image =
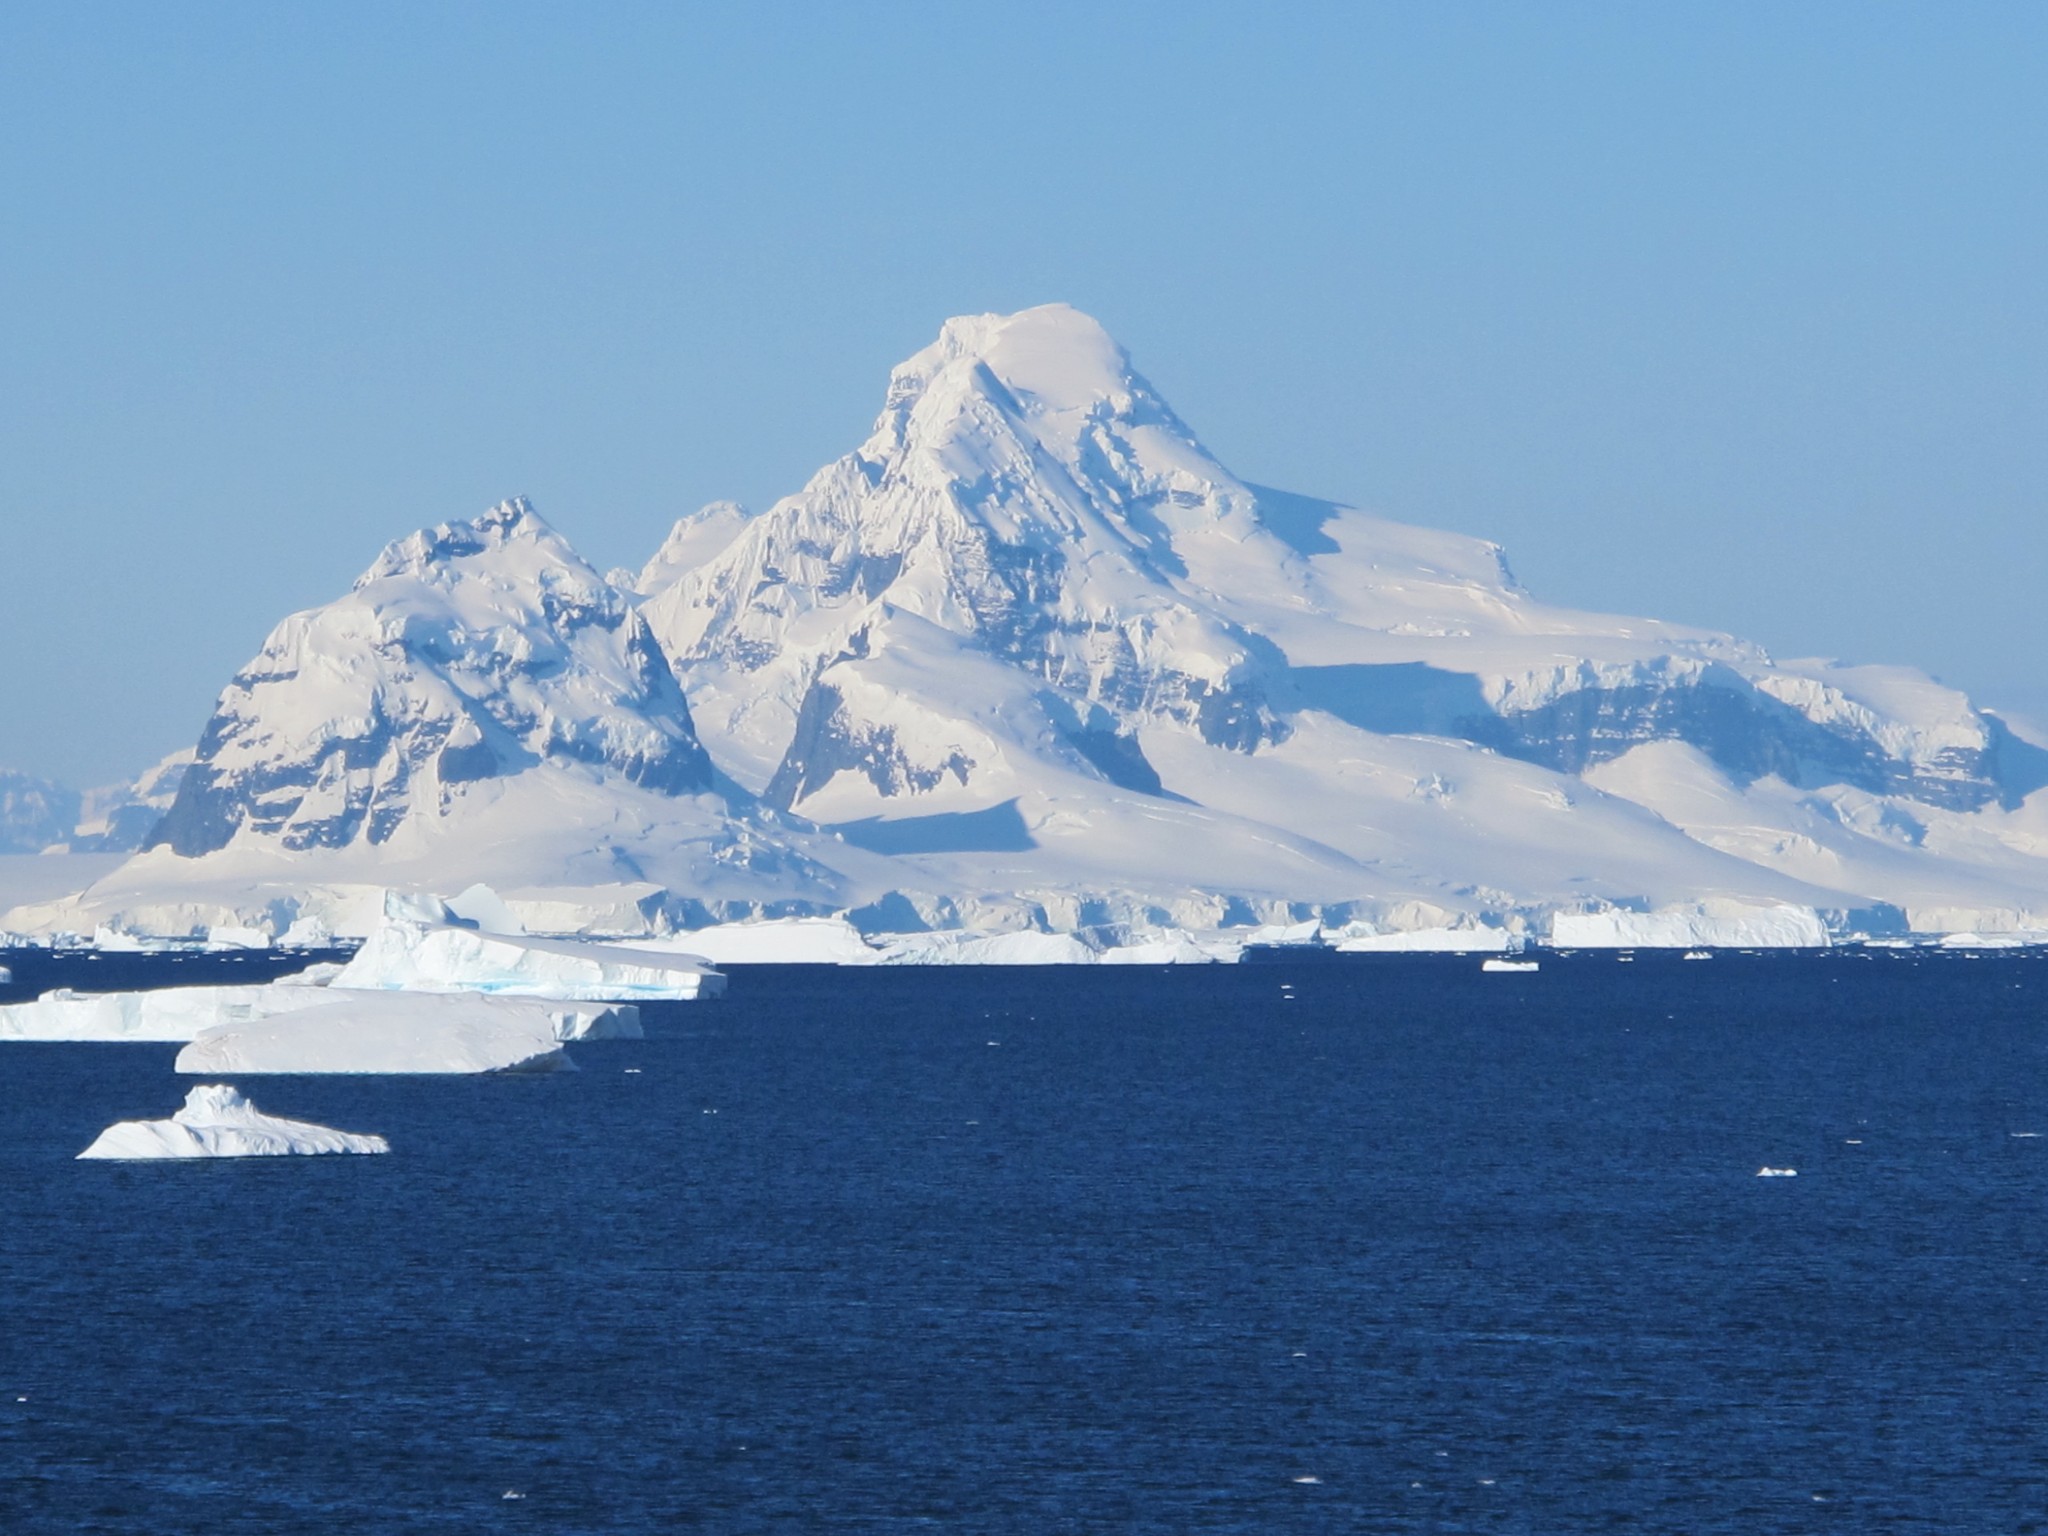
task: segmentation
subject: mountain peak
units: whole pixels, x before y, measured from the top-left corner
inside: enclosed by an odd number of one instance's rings
[[[988,314],[956,317],[945,322],[936,342],[898,367],[892,375],[892,399],[906,386],[919,394],[949,374],[968,380],[981,371],[1012,394],[1047,410],[1086,409],[1097,401],[1131,393],[1137,382],[1127,353],[1095,318],[1066,304],[1048,304],[1006,315]]]
[[[422,531],[387,547],[346,597],[285,620],[221,696],[174,802],[152,837],[182,856],[218,851],[245,832],[293,851],[386,843],[408,825],[424,833],[468,799],[490,797],[499,783],[539,767],[580,782],[607,778],[670,797],[708,788],[712,773],[675,677],[653,636],[629,603],[519,497],[475,517]]]
[[[420,575],[430,567],[481,555],[516,543],[544,547],[546,557],[556,563],[583,566],[583,562],[522,495],[504,499],[475,518],[450,522],[416,532],[387,546],[356,584],[358,588],[394,576]]]

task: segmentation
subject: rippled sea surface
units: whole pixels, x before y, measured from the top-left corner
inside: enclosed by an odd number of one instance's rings
[[[2028,957],[1879,954],[1546,959],[1538,975],[1482,975],[1475,960],[1420,957],[1155,970],[735,970],[728,999],[659,1012],[648,1041],[577,1046],[582,1072],[546,1078],[246,1079],[264,1110],[389,1137],[393,1155],[139,1166],[71,1160],[110,1121],[167,1115],[183,1098],[170,1047],[0,1044],[0,1531],[33,1532],[901,1531],[1048,1532],[2027,1532],[2048,1526],[2048,963]],[[267,963],[14,957],[15,989],[252,977]]]

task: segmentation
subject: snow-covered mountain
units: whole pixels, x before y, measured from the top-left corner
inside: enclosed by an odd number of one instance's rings
[[[2048,927],[2048,752],[1916,671],[1774,659],[1729,635],[1547,606],[1518,586],[1494,545],[1243,482],[1213,458],[1093,319],[1053,306],[949,321],[936,342],[897,369],[869,440],[758,517],[723,502],[681,521],[642,571],[601,577],[520,500],[393,544],[337,602],[287,619],[225,692],[149,850],[73,904],[7,919],[44,927],[126,914],[139,923],[289,922],[342,892],[408,885],[450,894],[477,880],[572,927],[575,911],[701,916],[862,908],[874,923],[1219,924],[1313,914],[1397,926],[1540,921],[1558,911],[1711,903],[1812,906],[1854,926]]]
[[[274,840],[287,852],[389,843],[406,823],[444,818],[477,785],[506,780],[537,766],[580,769],[665,795],[709,790],[713,773],[667,660],[632,607],[521,500],[511,500],[471,522],[448,524],[389,545],[344,599],[286,619],[222,695],[171,808],[149,840],[188,858],[213,853],[239,838]]]
[[[62,841],[77,823],[81,799],[76,792],[56,783],[8,770],[0,770],[0,854],[34,854]]]
[[[2048,890],[2029,794],[2048,781],[2046,754],[1955,693],[1908,669],[1779,662],[1727,635],[1545,606],[1516,585],[1495,546],[1244,483],[1213,458],[1093,319],[1053,307],[949,321],[936,343],[897,369],[872,437],[796,494],[748,521],[724,504],[680,525],[639,583],[649,621],[678,666],[712,756],[767,800],[924,863],[943,882],[983,877],[1100,895],[1188,888],[1433,901],[1451,910],[1519,902],[1654,901],[1729,894],[1831,905],[2030,906]],[[1712,823],[1674,801],[1704,785],[1719,808]]]
[[[141,848],[170,805],[193,753],[189,748],[167,756],[134,780],[78,792],[59,784],[0,770],[0,854],[59,852],[84,853],[122,853]]]
[[[141,856],[94,888],[81,912],[176,928],[246,920],[281,927],[309,911],[325,916],[383,885],[455,892],[478,880],[515,893],[543,887],[558,903],[628,915],[668,901],[708,914],[846,904],[836,875],[808,860],[741,791],[720,779],[694,731],[689,707],[663,652],[629,598],[588,566],[523,500],[510,500],[473,519],[421,532],[388,546],[343,598],[284,620],[223,692],[175,795]]]

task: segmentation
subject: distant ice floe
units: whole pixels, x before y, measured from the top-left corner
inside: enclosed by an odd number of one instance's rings
[[[1759,1168],[1757,1177],[1773,1178],[1780,1177],[1788,1178],[1797,1176],[1797,1170],[1792,1168],[1777,1168],[1767,1166]]]
[[[184,1106],[167,1120],[120,1122],[108,1128],[77,1157],[83,1160],[146,1160],[330,1154],[384,1154],[391,1149],[382,1136],[355,1134],[263,1114],[231,1085],[204,1085],[191,1088]]]
[[[1482,962],[1481,971],[1489,973],[1532,973],[1540,970],[1540,962],[1534,959],[1489,958]]]

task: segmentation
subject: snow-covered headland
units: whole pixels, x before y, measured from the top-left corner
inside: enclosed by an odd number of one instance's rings
[[[703,935],[739,963],[796,952],[833,963],[957,963],[976,954],[1096,961],[1221,958],[1248,933],[1308,922],[1350,950],[1818,942],[1853,937],[2048,931],[2048,743],[1910,668],[1782,659],[1727,634],[1549,606],[1517,584],[1496,546],[1243,481],[1216,460],[1094,320],[1057,306],[954,320],[893,374],[870,438],[759,515],[722,502],[680,522],[641,572],[600,575],[523,500],[398,540],[334,603],[286,618],[226,688],[196,748],[94,803],[28,782],[11,791],[12,847],[144,848],[62,891],[28,881],[0,928],[47,941],[64,934],[243,944],[367,937],[384,919],[387,887],[436,893],[451,908],[488,886],[487,929],[653,944]],[[837,917],[856,934],[739,929],[762,920]]]

